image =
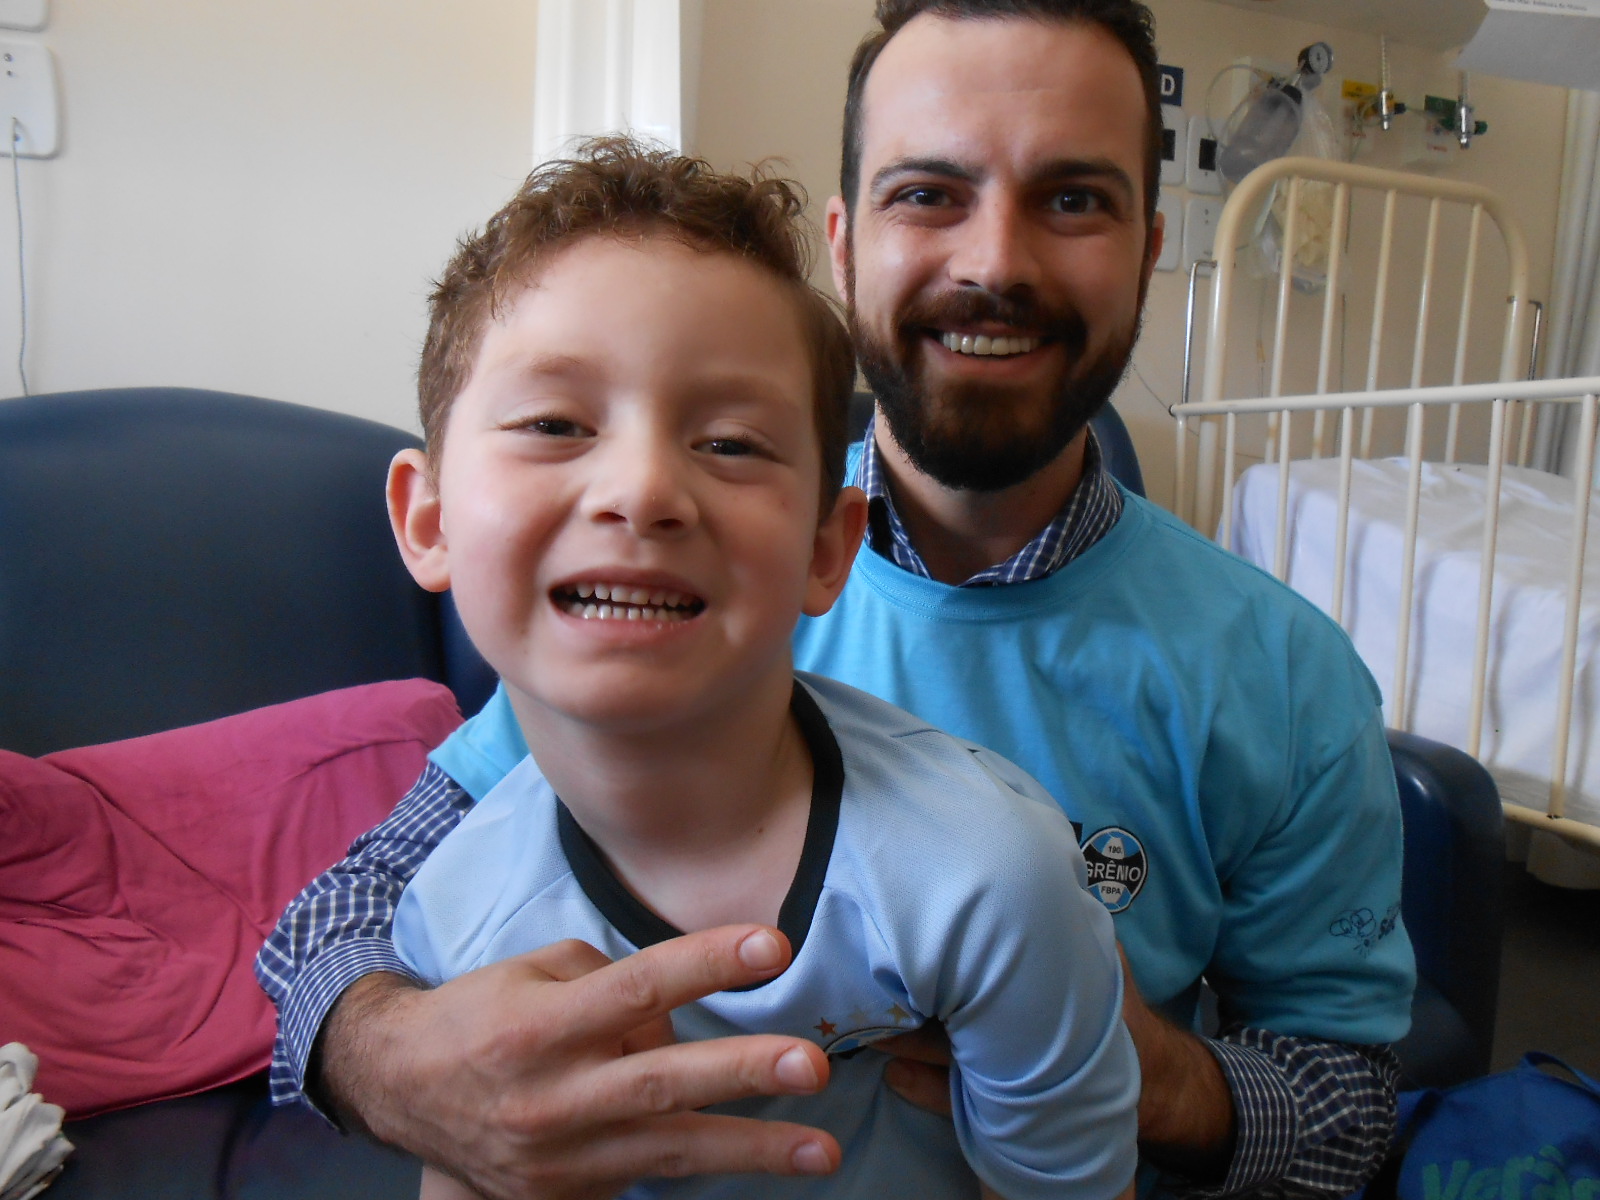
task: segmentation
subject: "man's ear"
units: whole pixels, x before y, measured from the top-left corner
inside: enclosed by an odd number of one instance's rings
[[[450,587],[446,545],[441,522],[441,507],[436,485],[423,450],[405,449],[396,454],[389,467],[386,489],[387,503],[391,527],[406,567],[419,585],[428,591],[443,592]]]
[[[1145,260],[1142,270],[1143,280],[1147,286],[1163,247],[1165,234],[1165,216],[1158,211],[1154,216],[1148,233]]]
[[[864,534],[867,522],[868,502],[865,494],[859,487],[847,486],[841,490],[829,515],[820,523],[815,536],[810,576],[802,611],[807,616],[821,616],[829,611],[844,588]]]
[[[825,211],[825,230],[834,285],[838,298],[848,303],[846,263],[849,235],[848,226],[849,214],[842,196],[833,196],[828,200]]]

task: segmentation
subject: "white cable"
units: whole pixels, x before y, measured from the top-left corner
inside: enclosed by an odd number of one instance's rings
[[[21,127],[16,117],[12,116],[11,123],[14,196],[16,218],[20,332],[17,366],[22,396],[30,395],[26,372],[25,359],[27,344],[27,301],[24,262],[24,236],[23,215],[20,185],[20,157]]]

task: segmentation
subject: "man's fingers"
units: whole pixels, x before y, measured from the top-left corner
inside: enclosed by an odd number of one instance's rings
[[[886,1065],[884,1078],[886,1083],[903,1098],[917,1107],[947,1117],[951,1115],[950,1085],[948,1068],[937,1066],[902,1058],[894,1058]]]
[[[516,964],[536,975],[556,981],[573,981],[611,965],[613,961],[592,945],[576,939],[569,939],[547,945],[503,961]]]
[[[619,1037],[676,1008],[716,992],[765,980],[781,972],[791,960],[787,939],[776,930],[764,926],[743,925],[704,930],[662,942],[582,976],[565,989],[565,1003],[572,1006],[570,1033],[586,1040],[601,1032]]]
[[[772,1035],[749,1035],[673,1045],[625,1056],[594,1070],[586,1105],[593,1119],[622,1121],[686,1112],[729,1101],[767,1095],[811,1094],[823,1088],[829,1076],[828,1060],[819,1047],[803,1040]]]
[[[838,1169],[841,1153],[837,1141],[825,1131],[794,1124],[708,1114],[686,1113],[637,1123],[631,1129],[573,1149],[566,1162],[575,1172],[630,1182],[642,1177],[681,1177],[700,1174],[765,1173],[780,1175],[823,1175]]]

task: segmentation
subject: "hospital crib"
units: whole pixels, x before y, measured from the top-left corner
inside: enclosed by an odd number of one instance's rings
[[[1174,511],[1310,597],[1345,627],[1384,690],[1388,724],[1460,747],[1489,766],[1511,820],[1600,851],[1600,701],[1593,666],[1600,629],[1600,559],[1587,547],[1599,379],[1531,380],[1539,307],[1527,297],[1527,256],[1520,232],[1493,192],[1459,183],[1308,159],[1284,159],[1252,173],[1231,196],[1220,219],[1201,399],[1175,407],[1179,445]],[[1235,294],[1248,288],[1239,260],[1268,205],[1276,210],[1280,246],[1299,247],[1309,188],[1322,188],[1327,239],[1319,245],[1321,285],[1305,303],[1306,257],[1280,251],[1275,268],[1271,348],[1262,352],[1264,390],[1239,397],[1238,369],[1228,361],[1242,341]],[[1570,476],[1528,467],[1537,420],[1561,405],[1577,405],[1580,417]],[[1351,357],[1337,347],[1356,294],[1365,304],[1364,389],[1333,387]],[[1351,225],[1363,199],[1377,246],[1364,259]],[[1427,215],[1416,236],[1402,236],[1400,210],[1408,201]],[[1483,346],[1496,348],[1488,382],[1466,382],[1473,354],[1485,370]],[[1295,317],[1301,333],[1315,327],[1315,351],[1294,355]],[[1500,273],[1480,279],[1494,245],[1488,229],[1499,231]],[[1420,271],[1401,287],[1395,281],[1420,259]],[[1384,373],[1401,374],[1401,386],[1380,387]],[[1444,235],[1452,213],[1465,238]],[[1300,393],[1285,382],[1299,368]]]

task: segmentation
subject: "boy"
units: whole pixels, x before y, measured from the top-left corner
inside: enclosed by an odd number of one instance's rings
[[[1120,1017],[1120,977],[1107,911],[1086,892],[1073,831],[1043,789],[1011,765],[845,685],[794,674],[788,641],[799,614],[823,614],[842,589],[867,520],[864,495],[841,485],[853,362],[846,330],[807,282],[799,197],[782,181],[715,175],[704,165],[609,139],[535,173],[479,236],[463,243],[435,292],[419,387],[428,450],[397,455],[387,484],[391,519],[406,564],[422,587],[451,591],[471,638],[502,679],[531,754],[443,839],[407,888],[395,920],[396,949],[431,984],[560,938],[582,938],[614,959],[681,932],[752,919],[779,927],[794,947],[791,967],[773,980],[675,1011],[676,1034],[689,1040],[759,1030],[808,1037],[832,1056],[826,1092],[725,1107],[826,1128],[843,1148],[835,1176],[762,1181],[763,1195],[967,1197],[975,1190],[961,1154],[989,1186],[1012,1198],[1064,1196],[1104,1200],[1125,1192],[1133,1173],[1137,1065]],[[895,1097],[881,1082],[883,1059],[853,1051],[936,1018],[946,1025],[954,1053],[954,1128]],[[743,1193],[728,1177],[642,1184],[629,1195]],[[423,1197],[468,1194],[430,1169]]]

